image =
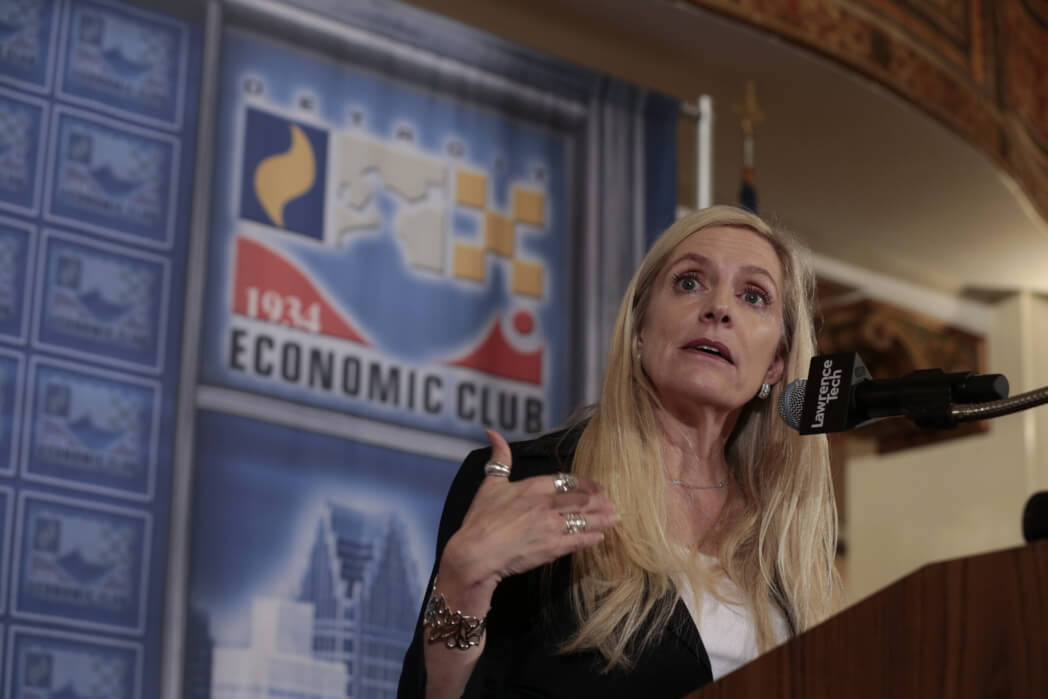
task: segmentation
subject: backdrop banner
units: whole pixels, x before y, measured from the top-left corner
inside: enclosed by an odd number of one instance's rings
[[[231,31],[223,44],[223,74],[202,369],[202,381],[422,429],[476,437],[487,426],[517,437],[542,431],[564,418],[567,396],[565,349],[568,330],[569,184],[574,178],[570,147],[561,131],[480,108],[457,98],[303,54],[266,40]]]
[[[14,699],[101,697],[128,699],[159,696],[178,375],[200,65],[200,27],[164,14],[104,0],[6,0],[0,3],[0,550],[0,648],[3,652],[2,695]]]
[[[584,397],[589,346],[603,345],[604,298],[618,297],[652,227],[673,215],[674,133],[677,103],[631,86],[521,49],[461,25],[395,3],[294,2],[240,8],[222,34],[212,193],[195,433],[183,697],[393,697],[434,556],[433,545],[444,496],[460,461],[493,428],[514,440],[556,429]]]

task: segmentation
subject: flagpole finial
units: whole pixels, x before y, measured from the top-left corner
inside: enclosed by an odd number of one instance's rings
[[[744,135],[748,137],[753,137],[756,125],[764,121],[765,117],[756,97],[756,90],[754,81],[750,80],[746,82],[743,104],[735,104],[735,111],[741,118],[741,125]]]

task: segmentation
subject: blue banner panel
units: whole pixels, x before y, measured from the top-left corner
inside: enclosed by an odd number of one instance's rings
[[[151,519],[148,513],[111,506],[96,502],[23,491],[20,495],[15,537],[16,543],[13,612],[19,616],[102,630],[142,632],[144,625]]]
[[[188,29],[186,25],[153,13],[140,11],[128,5],[96,1],[75,3],[68,14],[63,30],[58,92],[66,100],[155,126],[178,129],[181,125],[188,56]]]
[[[187,632],[186,697],[255,696],[375,697],[394,695],[402,657],[409,643],[432,561],[432,539],[440,516],[442,497],[458,464],[452,462],[218,413],[198,413],[194,483],[189,596],[191,622]]]
[[[46,230],[41,246],[38,278],[37,315],[34,321],[34,343],[54,352],[131,369],[159,372],[163,370],[164,336],[166,332],[169,284],[168,259],[100,242],[86,243],[79,237]]]
[[[0,6],[0,81],[14,84],[27,89],[48,92],[50,87],[59,16],[59,0],[5,0]]]
[[[10,651],[4,696],[13,699],[73,699],[103,697],[107,699],[136,699],[141,696],[141,645],[72,633],[16,626],[11,628],[7,645]]]
[[[175,210],[179,149],[179,141],[168,135],[94,117],[87,113],[59,107],[55,112],[49,160],[46,213],[47,219],[127,242],[163,248],[170,248],[175,222]]]
[[[9,90],[0,89],[0,208],[27,215],[33,215],[38,211],[42,172],[41,161],[47,121],[47,104],[41,100]]]
[[[515,437],[547,430],[565,417],[569,379],[567,375],[569,211],[573,136],[556,128],[476,105],[457,97],[469,90],[443,92],[313,57],[252,36],[227,31],[224,44],[202,369],[202,381],[409,426],[480,439],[488,426]]]
[[[175,427],[199,88],[201,27],[116,0],[0,0],[0,524],[0,627],[9,632],[0,680],[1,696],[40,699],[159,697]]]
[[[34,359],[30,369],[26,436],[24,440],[23,475],[25,479],[93,492],[144,500],[152,498],[156,470],[160,391],[158,382],[68,364]]]
[[[32,225],[0,215],[0,337],[20,344],[25,340],[29,315],[27,299],[31,298],[30,294],[36,232]]]

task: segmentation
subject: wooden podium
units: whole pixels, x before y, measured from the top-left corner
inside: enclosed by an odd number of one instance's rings
[[[714,683],[687,695],[685,699],[805,699],[857,697],[875,699],[988,698],[1048,698],[1048,540],[1023,547],[928,565]]]

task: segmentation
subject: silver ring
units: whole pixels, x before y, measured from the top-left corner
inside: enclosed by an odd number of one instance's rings
[[[587,524],[585,518],[578,512],[574,513],[562,514],[565,521],[565,534],[573,534],[585,532]]]
[[[555,490],[560,493],[564,493],[572,491],[578,488],[578,482],[577,478],[570,474],[561,472],[553,475],[553,482]]]
[[[492,476],[509,478],[511,471],[509,466],[500,462],[493,460],[487,462],[484,468],[485,475]]]

